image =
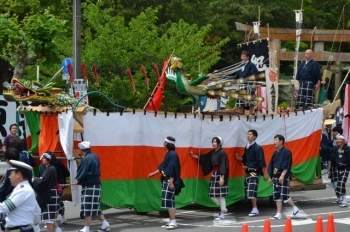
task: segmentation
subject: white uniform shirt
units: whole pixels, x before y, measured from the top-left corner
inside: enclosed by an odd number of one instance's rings
[[[39,222],[41,211],[36,199],[34,191],[30,185],[28,181],[23,181],[16,186],[9,197],[4,201],[0,203],[0,213],[6,213],[7,215],[5,219],[6,221],[6,227],[12,227],[26,225],[34,225]]]
[[[251,143],[247,142],[249,143],[247,143],[246,148],[247,149],[254,144],[255,144],[255,141]]]

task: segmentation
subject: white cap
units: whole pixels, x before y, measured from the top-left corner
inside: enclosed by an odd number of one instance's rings
[[[11,160],[9,161],[11,165],[9,169],[9,170],[13,170],[32,171],[33,168],[29,165],[23,162],[14,160]]]
[[[83,141],[79,143],[78,146],[81,150],[88,149],[90,148],[90,142],[88,141]]]

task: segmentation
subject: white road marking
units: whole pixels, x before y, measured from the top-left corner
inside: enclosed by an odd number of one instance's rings
[[[190,213],[194,213],[197,211],[186,211],[182,212],[179,212],[174,215],[186,214]]]
[[[344,224],[350,225],[350,218],[344,218],[340,219],[334,219],[334,222]]]
[[[244,221],[237,222],[237,220],[233,213],[229,213],[228,215],[225,215],[225,220],[219,221],[214,220],[212,225],[189,224],[183,223],[178,223],[176,224],[185,226],[206,227],[222,227],[237,228],[241,228],[244,223],[248,224],[251,228],[263,228],[263,224],[259,225],[250,225],[250,223],[255,223],[264,222],[265,219],[256,220]],[[311,214],[307,214],[299,207],[298,217],[293,217],[293,212],[292,207],[283,207],[283,212],[286,217],[292,217],[292,225],[295,226],[302,225],[315,224],[316,222],[309,217],[312,216],[317,216],[333,214],[341,214],[350,212],[350,207],[344,208],[348,210],[337,211],[320,213]],[[350,225],[350,218],[338,218],[333,220],[338,223]],[[326,197],[322,198],[318,198],[303,200],[299,200],[299,202],[306,201],[314,201],[321,200],[334,199],[334,197]],[[282,225],[271,225],[271,228],[275,228],[284,227],[285,218],[283,217],[282,219],[277,221],[283,221]],[[183,212],[180,212],[175,215],[182,214],[187,214],[194,213],[197,211],[187,211]],[[213,213],[213,219],[219,214],[217,213]],[[164,218],[163,221],[168,222],[169,220],[168,218]],[[328,218],[323,218],[323,222],[327,222]],[[350,199],[350,195],[345,197]],[[298,202],[297,200],[293,202]]]
[[[349,213],[350,211],[350,210],[346,210],[342,211],[338,211],[328,212],[323,213],[309,214],[309,216],[313,216],[324,215],[334,214],[345,213],[345,212]]]
[[[334,197],[326,197],[320,198],[306,199],[298,200],[294,200],[294,202],[303,202],[308,201],[306,202],[311,201],[326,200],[331,199],[329,200],[334,200],[336,199],[335,195]],[[350,199],[350,195],[347,195],[346,198],[349,199]]]

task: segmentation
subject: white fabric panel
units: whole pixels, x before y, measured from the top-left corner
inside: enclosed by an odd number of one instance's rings
[[[218,110],[218,103],[217,99],[212,99],[208,97],[206,102],[205,109],[204,107],[203,112],[207,112],[214,111]]]
[[[62,112],[58,117],[58,121],[60,141],[63,150],[67,158],[69,166],[70,176],[70,183],[74,183],[76,182],[77,166],[75,159],[74,161],[73,152],[73,124],[74,120],[73,118],[73,114],[72,110],[67,112]],[[81,186],[75,185],[71,185],[71,191],[73,204],[76,205],[80,203],[81,199]]]
[[[273,143],[273,139],[276,134],[280,134],[284,136],[285,136],[285,132],[284,134],[285,129],[284,118],[276,115],[273,118],[273,120],[271,116],[267,116],[265,119],[261,118],[255,120],[251,120],[241,119],[242,120],[242,124],[244,124],[244,129],[241,133],[240,142],[241,146],[245,146],[247,143],[247,134],[248,130],[253,129],[257,131],[258,132],[258,136],[256,140],[256,142],[260,145],[270,144]]]
[[[295,113],[290,114],[290,116],[291,120],[286,120],[287,136],[286,140],[289,141],[301,138],[302,137],[307,137],[317,130],[322,130],[323,110],[323,108],[319,108],[316,110],[311,110],[305,111],[305,116],[302,112],[298,112],[298,116],[295,116]]]
[[[319,109],[311,111],[309,110],[304,112],[297,112],[296,116],[294,112],[289,114],[289,116],[285,115],[278,116],[274,116],[274,119],[270,119],[272,118],[267,116],[266,123],[261,123],[259,118],[256,123],[252,123],[252,129],[256,129],[259,134],[263,134],[263,136],[258,136],[257,141],[260,145],[271,144],[273,141],[273,137],[277,134],[283,135],[286,139],[286,141],[291,141],[305,137],[309,136],[314,132],[322,129],[322,123],[323,109],[319,107]]]
[[[156,116],[152,113],[147,112],[146,115],[139,113],[125,113],[121,116],[120,113],[112,113],[107,116],[106,113],[96,113],[95,117],[92,113],[87,113],[84,117],[84,132],[85,140],[90,141],[92,146],[124,145],[126,146],[139,145],[158,147],[162,147],[164,145],[159,141],[164,141],[166,136],[172,136],[176,138],[176,144],[182,144],[185,146],[190,144],[192,121],[191,119],[187,118],[182,114],[176,118],[173,116],[164,117],[164,115],[158,115]]]
[[[229,117],[224,117],[222,121],[218,118],[212,120],[210,116],[206,116],[204,120],[194,116],[181,114],[176,118],[172,115],[165,116],[160,114],[156,116],[152,113],[147,112],[145,116],[143,112],[129,113],[110,113],[108,117],[105,113],[98,113],[94,116],[92,112],[87,113],[84,118],[84,131],[85,139],[91,142],[91,146],[127,146],[140,145],[156,147],[162,147],[165,136],[173,136],[176,140],[176,147],[211,147],[211,139],[216,136],[221,136],[224,141],[224,147],[238,147],[245,146],[247,141],[246,136],[248,130],[253,129],[257,130],[259,135],[257,141],[260,145],[272,144],[273,138],[276,134],[280,134],[286,137],[287,141],[298,139],[309,136],[314,132],[321,129],[323,109],[317,109],[312,111],[298,112],[297,117],[294,112],[287,116],[283,116],[275,115],[273,119],[270,115],[266,116],[265,121],[263,118],[251,119],[232,117],[230,121]]]
[[[194,120],[194,133],[191,133],[192,138],[191,139],[192,141],[190,146],[195,147],[208,148],[212,148],[212,138],[218,136],[222,137],[224,143],[223,147],[230,147],[237,146],[237,141],[242,134],[237,131],[240,131],[240,124],[238,118],[234,117],[233,116],[230,122],[229,118],[225,118],[221,121],[217,118],[212,120],[206,116],[205,121],[198,118]]]

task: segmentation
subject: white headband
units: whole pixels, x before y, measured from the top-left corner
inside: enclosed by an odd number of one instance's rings
[[[222,137],[218,136],[216,136],[220,141],[222,147],[223,145],[223,141]]]
[[[172,144],[176,145],[175,144],[175,141],[167,140],[169,139],[165,138],[165,142]]]
[[[337,135],[336,137],[337,139],[341,139],[345,140],[345,137],[342,135]]]
[[[44,159],[42,158],[44,157],[51,160],[52,156],[49,154],[48,153],[44,153],[41,157],[40,160]]]

